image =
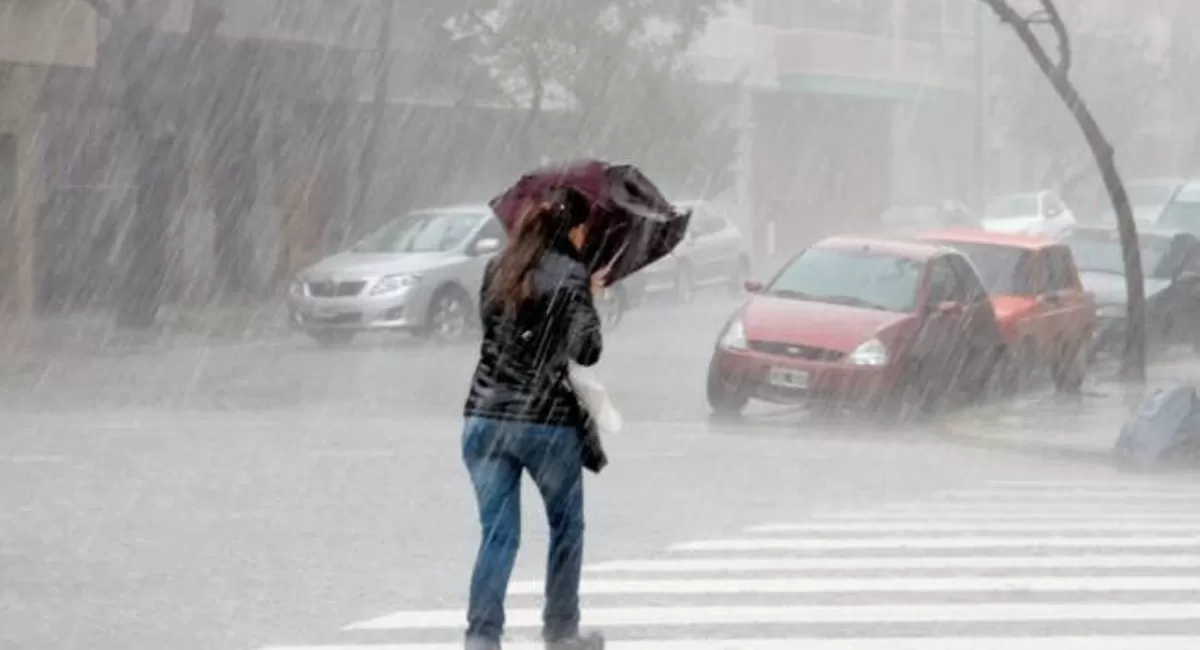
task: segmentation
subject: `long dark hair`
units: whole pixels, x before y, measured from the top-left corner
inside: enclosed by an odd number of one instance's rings
[[[507,312],[512,313],[534,293],[532,272],[541,258],[554,247],[572,247],[567,241],[567,232],[587,222],[590,211],[587,199],[573,189],[554,189],[546,193],[521,216],[508,243],[496,259],[492,280],[488,288],[488,299],[501,303]]]

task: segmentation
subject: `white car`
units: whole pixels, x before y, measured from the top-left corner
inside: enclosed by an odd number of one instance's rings
[[[1000,233],[1023,234],[1035,234],[1057,237],[1076,225],[1075,215],[1053,191],[1042,191],[1008,194],[995,197],[988,202],[985,208],[981,224],[984,230]]]

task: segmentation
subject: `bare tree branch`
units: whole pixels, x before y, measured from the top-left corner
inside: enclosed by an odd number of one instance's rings
[[[1018,12],[1005,0],[979,0],[989,7],[1001,22],[1009,24],[1024,45],[1037,66],[1044,74],[1054,79],[1056,84],[1066,80],[1066,76],[1060,72],[1060,67],[1058,63],[1053,61],[1033,30],[1032,25],[1036,24],[1036,20],[1032,21]],[[1049,3],[1051,0],[1042,0]]]
[[[1023,16],[1005,0],[982,0],[1002,22],[1011,25],[1028,50],[1035,62],[1044,73],[1065,78],[1072,64],[1072,52],[1069,34],[1059,10],[1053,0],[1040,0],[1043,9]],[[1034,32],[1032,26],[1042,24],[1049,25],[1056,35],[1059,56],[1057,61],[1053,60]]]
[[[1069,34],[1059,10],[1053,0],[1041,0],[1043,11],[1058,40],[1059,60],[1056,67],[1059,73],[1064,75],[1069,72],[1072,61],[1072,49]]]
[[[360,223],[379,164],[379,147],[386,131],[391,72],[393,28],[396,10],[392,0],[377,0],[379,24],[377,29],[376,56],[373,73],[373,95],[370,107],[371,120],[364,145],[359,155],[357,184],[350,211],[350,222],[354,227]]]

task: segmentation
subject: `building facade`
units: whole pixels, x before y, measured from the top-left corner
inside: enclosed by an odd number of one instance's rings
[[[742,80],[744,89],[739,124],[743,131],[738,199],[760,255],[772,259],[825,234],[850,229],[869,230],[880,211],[892,200],[911,198],[972,198],[978,73],[975,40],[980,5],[977,0],[749,0],[715,22],[692,54],[701,76],[714,81]]]
[[[985,159],[980,26],[1001,31],[979,0],[744,0],[711,24],[689,54],[701,79],[735,90],[733,105],[740,137],[736,184],[727,201],[736,204],[761,258],[777,258],[820,236],[844,230],[870,231],[886,203],[904,199],[977,198]],[[86,267],[113,256],[103,248],[121,238],[103,220],[74,217],[86,209],[120,215],[130,183],[106,135],[113,111],[88,89],[106,76],[105,25],[84,0],[0,1],[0,298],[0,308],[30,307],[34,285],[51,286],[58,275],[79,276],[79,268],[52,269],[49,260],[73,259]],[[354,153],[364,139],[362,105],[372,92],[371,68],[380,20],[372,0],[137,0],[165,39],[182,40],[191,27],[195,2],[220,2],[226,14],[219,33],[226,42],[241,44],[233,56],[243,67],[269,69],[275,106],[256,128],[260,147],[283,162],[268,171],[257,207],[265,216],[255,222],[273,227],[285,196],[325,197],[336,212],[339,191],[313,188],[341,186],[341,197],[356,171]],[[470,79],[457,78],[449,68],[428,67],[430,43],[407,21],[397,20],[388,108],[389,120],[409,126],[389,135],[381,163],[407,180],[373,199],[379,207],[449,200],[433,191],[439,187],[480,188],[468,201],[513,172],[504,167],[519,119],[509,112],[462,105]],[[1115,29],[1132,21],[1126,2],[1066,2],[1075,30]],[[44,247],[30,257],[40,228],[43,241],[85,241],[95,249],[83,252]],[[1026,168],[1019,154],[993,154],[992,176]],[[323,145],[296,133],[346,142],[339,158],[312,154]],[[1166,5],[1138,15],[1161,15],[1181,0],[1159,0]],[[192,256],[206,248],[189,240],[180,249]],[[461,152],[435,160],[427,154],[435,149]],[[189,209],[206,211],[202,200],[192,198]],[[1159,21],[1154,28],[1166,32],[1180,27]],[[191,186],[203,188],[209,181],[200,175]]]
[[[45,131],[39,104],[44,83],[54,71],[94,68],[96,52],[95,16],[85,3],[74,0],[47,0],[43,2],[0,2],[0,312],[30,313],[33,303],[34,261],[29,252],[33,249],[44,178],[39,136]]]
[[[135,0],[136,23],[154,27],[146,56],[148,113],[168,115],[153,127],[179,131],[189,143],[188,193],[172,218],[172,295],[178,299],[209,292],[221,227],[214,213],[221,180],[213,176],[212,140],[246,143],[261,166],[245,238],[255,284],[266,285],[287,275],[280,262],[310,259],[354,234],[342,227],[348,202],[357,199],[360,156],[370,125],[382,4],[373,0],[236,0]],[[136,178],[119,96],[129,47],[84,0],[0,1],[0,310],[27,313],[106,303],[119,281]],[[428,35],[400,14],[403,5],[396,2],[391,43],[391,71],[382,121],[399,126],[380,139],[377,168],[398,182],[378,183],[366,189],[364,218],[378,220],[418,204],[442,202],[444,187],[494,187],[498,177],[517,173],[502,164],[520,117],[461,98],[479,96],[478,79],[465,78],[451,56],[432,56]],[[225,13],[214,35],[197,40],[193,23],[207,2]],[[291,237],[311,249],[298,256],[281,250]],[[207,110],[221,118],[196,117]]]

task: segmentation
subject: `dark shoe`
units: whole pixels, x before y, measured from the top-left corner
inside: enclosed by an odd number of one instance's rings
[[[584,636],[576,637],[552,642],[548,641],[545,646],[546,650],[604,650],[605,646],[605,638],[599,633],[594,632]]]
[[[501,645],[499,641],[480,637],[467,637],[464,646],[464,650],[501,650]]]

